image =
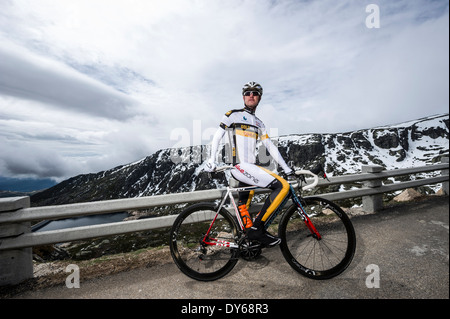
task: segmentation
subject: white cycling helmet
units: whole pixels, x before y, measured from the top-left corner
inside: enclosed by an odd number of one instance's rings
[[[259,92],[262,97],[263,93],[263,89],[261,85],[259,83],[251,81],[245,84],[242,89],[242,94],[243,94],[248,91],[255,91]]]

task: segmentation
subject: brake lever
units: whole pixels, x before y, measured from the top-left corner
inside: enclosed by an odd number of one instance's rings
[[[302,183],[306,183],[306,180],[305,175],[301,174],[302,175],[299,175],[298,179],[299,177],[299,179]]]
[[[320,164],[319,163],[316,167],[310,170],[313,174],[320,176],[322,178],[327,179],[325,180],[330,181],[327,176],[325,172],[324,167]]]

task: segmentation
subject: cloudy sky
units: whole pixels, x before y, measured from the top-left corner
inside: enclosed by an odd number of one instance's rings
[[[258,81],[264,86],[264,96],[256,112],[273,134],[341,132],[400,122],[435,114],[447,113],[449,104],[449,6],[447,0],[382,0],[378,1],[350,0],[163,0],[0,0],[0,176],[19,177],[51,177],[59,180],[83,173],[96,172],[138,160],[162,148],[207,143],[226,110],[242,107],[241,86],[248,81]]]

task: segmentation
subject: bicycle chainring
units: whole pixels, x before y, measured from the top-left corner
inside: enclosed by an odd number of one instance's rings
[[[245,242],[244,243],[240,245],[240,255],[244,260],[251,261],[255,260],[261,255],[262,249],[261,245],[258,243],[245,240]]]

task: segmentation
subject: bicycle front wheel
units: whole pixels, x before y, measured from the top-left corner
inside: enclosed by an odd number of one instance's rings
[[[237,247],[238,227],[234,218],[228,211],[223,208],[217,213],[217,208],[213,203],[199,203],[191,206],[184,210],[176,219],[171,230],[170,237],[170,246],[171,254],[175,263],[182,272],[191,278],[202,281],[209,281],[216,280],[224,276],[230,272],[238,261],[239,251]],[[218,214],[217,219],[213,222],[216,215]]]
[[[356,238],[353,226],[349,218],[339,206],[328,200],[317,197],[311,197],[307,198],[303,198],[302,205],[305,212],[320,235],[320,237],[312,234],[310,230],[306,225],[298,211],[300,209],[294,204],[288,209],[282,218],[279,229],[279,235],[282,240],[280,247],[285,258],[292,268],[301,274],[309,278],[316,279],[329,279],[340,274],[348,267],[352,260],[356,249]]]

